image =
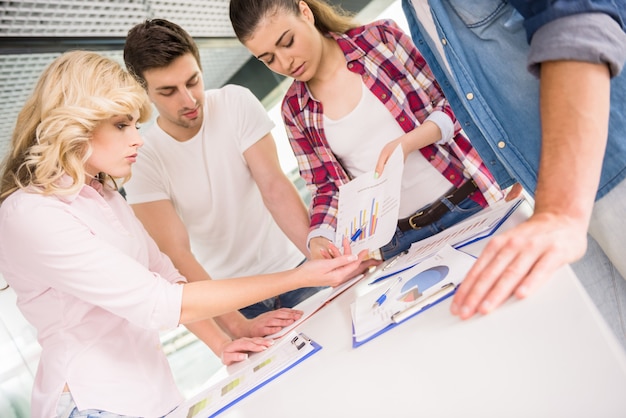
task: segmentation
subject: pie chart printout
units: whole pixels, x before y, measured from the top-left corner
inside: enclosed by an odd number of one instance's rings
[[[449,271],[449,267],[441,265],[438,265],[427,269],[417,274],[406,282],[402,287],[398,300],[404,302],[411,302],[416,300],[427,289],[434,286],[444,280]]]

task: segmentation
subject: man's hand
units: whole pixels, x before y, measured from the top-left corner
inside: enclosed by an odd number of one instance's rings
[[[551,278],[557,269],[566,264],[576,261],[585,254],[587,242],[587,224],[560,214],[536,213],[528,220],[510,230],[495,236],[491,239],[457,291],[452,302],[451,312],[463,319],[469,318],[477,312],[487,314],[504,302],[508,297],[514,294],[519,298],[525,297]]]
[[[228,365],[248,359],[248,353],[253,352],[260,352],[265,350],[269,347],[274,344],[274,341],[270,339],[266,339],[258,337],[252,338],[242,338],[232,341],[227,342],[222,346],[220,351],[221,353],[220,357],[223,364]]]
[[[292,324],[303,316],[303,311],[286,308],[282,308],[280,309],[263,313],[252,319],[248,319],[243,330],[244,336],[251,337],[262,337],[273,334]]]

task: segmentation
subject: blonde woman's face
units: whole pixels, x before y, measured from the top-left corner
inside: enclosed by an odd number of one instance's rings
[[[85,165],[85,170],[89,175],[94,176],[99,173],[103,172],[115,178],[123,178],[127,176],[131,173],[131,166],[136,161],[137,155],[137,150],[143,145],[143,141],[139,133],[137,123],[139,116],[139,112],[137,111],[129,115],[117,115],[103,122],[94,129],[90,143],[92,149],[92,153]]]
[[[284,11],[280,11],[261,20],[258,27],[245,44],[252,54],[274,72],[305,82],[311,80],[315,75],[320,65],[322,54],[322,36],[314,25],[314,19],[311,11],[305,3],[301,2],[300,7],[301,14],[297,15]]]

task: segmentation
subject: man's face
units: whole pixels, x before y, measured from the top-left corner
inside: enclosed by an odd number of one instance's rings
[[[157,121],[160,127],[177,140],[184,141],[193,137],[199,130],[203,121],[204,87],[201,71],[193,55],[189,53],[177,58],[168,67],[150,69],[144,72],[144,77],[146,81],[148,96],[156,108],[159,114]]]

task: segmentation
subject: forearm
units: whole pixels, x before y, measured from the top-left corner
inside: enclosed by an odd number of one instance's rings
[[[414,151],[417,151],[425,146],[433,144],[441,139],[441,131],[438,125],[431,121],[425,121],[423,124],[401,137],[401,142],[405,156]]]
[[[182,275],[186,277],[189,282],[194,282],[208,280],[212,280],[210,276],[206,271],[199,263],[190,251],[180,250],[172,255],[175,266],[180,266],[179,270]],[[213,326],[219,325],[230,337],[235,338],[245,337],[245,327],[248,320],[240,313],[236,309],[215,317],[210,320]],[[204,339],[194,331],[191,331],[210,346],[208,340]]]
[[[222,354],[222,348],[231,341],[231,337],[226,334],[212,319],[208,319],[202,321],[186,324],[186,328],[202,341],[220,358]]]
[[[242,314],[237,310],[233,310],[233,311],[217,316],[214,319],[216,323],[220,326],[222,330],[226,332],[231,338],[240,338],[248,336],[246,329],[246,324],[248,321],[243,314]]]
[[[298,248],[304,255],[308,258],[309,254],[306,243],[307,235],[309,231],[309,218],[306,206],[304,204],[294,185],[289,181],[285,181],[276,187],[271,199],[265,201],[266,206],[271,213],[274,219],[283,232]]]
[[[608,132],[610,81],[609,71],[606,65],[571,61],[547,61],[541,65],[540,103],[542,130],[542,147],[535,200],[535,212],[565,215],[577,221],[588,223],[599,181]]]
[[[222,315],[285,292],[308,285],[306,277],[295,270],[243,278],[237,278],[222,280],[207,280],[189,283],[184,285],[180,323],[185,324]]]

